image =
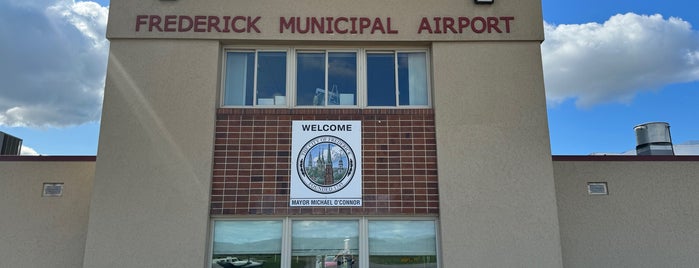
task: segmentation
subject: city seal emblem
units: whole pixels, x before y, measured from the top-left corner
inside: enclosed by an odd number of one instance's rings
[[[300,179],[307,188],[315,192],[323,194],[329,194],[337,192],[346,187],[352,179],[355,173],[356,165],[356,160],[355,155],[351,147],[343,140],[335,136],[327,135],[323,135],[311,139],[303,146],[299,152],[296,165],[298,173]]]

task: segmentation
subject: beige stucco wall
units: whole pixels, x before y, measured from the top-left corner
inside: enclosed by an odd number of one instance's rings
[[[200,267],[205,265],[208,233],[208,204],[215,109],[217,102],[221,44],[274,45],[317,45],[321,42],[353,46],[410,45],[430,46],[433,59],[433,101],[436,113],[440,185],[442,267],[561,267],[561,262],[552,169],[550,160],[539,44],[544,37],[540,1],[497,1],[492,5],[477,5],[468,0],[304,1],[291,2],[280,0],[258,1],[206,0],[147,1],[125,0],[111,3],[108,33],[111,45],[101,133],[85,258],[85,267]],[[243,16],[258,17],[259,33],[181,32],[146,31],[147,23],[138,25],[138,16]],[[393,34],[317,34],[280,33],[280,17],[320,18],[364,17],[392,22]],[[511,32],[430,34],[417,32],[423,16],[433,22],[433,17],[508,17]]]
[[[561,267],[561,259],[555,197],[548,134],[539,42],[479,42],[475,43],[434,43],[433,48],[434,88],[438,150],[441,232],[444,267]]]
[[[94,160],[66,161],[66,157],[23,157],[23,161],[0,161],[0,267],[44,267],[73,268],[82,266],[88,218],[88,208],[93,182]],[[43,183],[64,183],[63,195],[59,197],[42,197]],[[47,162],[47,158],[54,159]]]
[[[695,157],[693,161],[618,161],[611,160],[601,161],[554,161],[560,226],[565,268],[586,267],[612,268],[621,267],[634,267],[641,268],[670,267],[685,268],[696,267],[699,262],[699,193],[699,163]],[[608,182],[609,196],[591,196],[587,194],[587,182]]]
[[[214,124],[219,72],[219,43],[215,41],[131,40],[112,40],[107,75],[94,188],[86,247],[84,267],[203,267],[206,259],[208,231],[208,218]]]

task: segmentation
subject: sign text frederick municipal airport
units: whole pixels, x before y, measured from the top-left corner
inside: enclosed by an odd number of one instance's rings
[[[260,16],[219,16],[215,15],[203,16],[173,15],[137,15],[135,19],[135,32],[192,32],[245,33],[262,33],[259,23],[265,19]],[[278,17],[278,33],[305,34],[398,34],[400,30],[394,27],[391,17],[327,17]],[[460,34],[472,32],[477,34],[490,33],[510,33],[515,18],[511,16],[481,16],[467,17],[463,16],[453,17],[449,16],[439,17],[422,17],[413,30],[420,34]]]

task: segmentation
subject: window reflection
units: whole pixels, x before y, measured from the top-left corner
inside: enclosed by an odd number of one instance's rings
[[[235,51],[226,53],[226,70],[224,98],[223,104],[233,106],[243,106],[262,105],[286,105],[286,52],[272,52],[268,51],[256,52],[241,52]],[[255,69],[255,62],[257,62],[257,66]]]
[[[354,268],[358,267],[358,221],[293,221],[292,228],[292,255],[291,268],[325,268],[329,267],[338,268]]]
[[[369,257],[370,267],[393,268],[407,267],[414,268],[437,268],[436,251],[436,234],[434,221],[369,221],[368,225],[369,237]]]
[[[312,105],[316,106],[321,105],[325,105],[325,53],[299,53],[297,56],[297,105]]]
[[[328,105],[356,105],[357,79],[356,71],[357,67],[356,58],[356,53],[350,52],[331,52],[328,56],[328,76],[329,98]]]
[[[383,52],[379,53],[367,53],[367,86],[368,106],[396,106],[396,104],[403,106],[424,106],[428,105],[427,83],[427,61],[425,52],[409,52],[387,53]]]
[[[299,52],[297,55],[297,64],[296,68],[297,76],[297,81],[296,88],[297,94],[296,105],[301,106],[356,105],[357,79],[356,68],[357,70],[357,59],[356,52]]]
[[[257,77],[257,105],[285,105],[286,103],[285,97],[286,89],[286,52],[260,52],[258,56]]]
[[[413,53],[398,53],[399,102],[401,106],[410,105],[428,105],[427,94],[426,54],[423,52],[415,52]]]
[[[395,78],[395,65],[394,54],[382,53],[372,53],[367,55],[367,100],[369,106],[396,106]]]
[[[437,268],[436,222],[432,220],[418,220],[290,220],[291,230],[282,227],[290,223],[285,220],[214,220],[212,257],[211,268],[251,267],[280,268],[282,261],[282,237],[291,238],[291,249],[285,247],[283,255],[285,264],[293,268],[359,268],[359,227],[366,228],[368,239],[368,257],[369,268]]]
[[[398,50],[381,50],[365,51],[357,49],[349,51],[331,50],[291,50],[291,57],[295,58],[293,67],[287,69],[288,53],[284,51],[271,49],[259,50],[258,49],[226,51],[223,102],[223,106],[260,106],[260,108],[273,108],[271,106],[287,106],[290,102],[300,107],[320,107],[353,108],[358,106],[367,107],[387,107],[408,106],[429,108],[429,84],[427,52],[421,49],[404,51]],[[287,100],[287,87],[286,83],[288,75],[295,75],[295,85],[289,88],[291,96],[295,96],[295,100]],[[358,69],[366,72],[366,76],[357,74]]]
[[[261,267],[270,268],[281,267],[281,255],[282,221],[216,221],[214,228],[212,268],[253,267]]]
[[[255,52],[228,52],[226,62],[225,94],[224,99],[224,105],[233,105],[237,106],[248,105],[252,105],[254,96],[254,70]]]

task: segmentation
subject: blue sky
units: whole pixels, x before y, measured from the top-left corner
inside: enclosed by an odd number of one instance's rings
[[[552,152],[556,155],[587,155],[591,153],[622,153],[635,148],[634,125],[661,120],[669,123],[675,145],[699,140],[699,128],[696,107],[699,102],[699,17],[695,1],[581,0],[560,1],[543,0],[546,40],[542,46]],[[77,2],[73,0],[0,0],[0,40],[12,40],[0,42],[0,121],[0,131],[24,139],[24,154],[61,155],[95,155],[97,151],[101,105],[108,48],[104,35],[109,1]]]
[[[545,74],[552,153],[556,155],[584,155],[592,153],[620,153],[635,149],[634,125],[661,120],[670,124],[674,144],[681,144],[699,140],[699,124],[697,108],[699,97],[699,33],[695,27],[699,24],[699,15],[696,11],[696,2],[688,0],[672,1],[648,1],[626,0],[602,1],[565,1],[543,0],[544,21],[552,27],[546,29],[546,40],[542,46]],[[577,74],[567,74],[555,68],[571,71]],[[557,38],[569,39],[560,42]]]

